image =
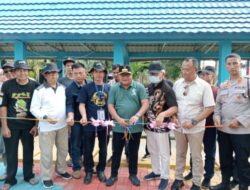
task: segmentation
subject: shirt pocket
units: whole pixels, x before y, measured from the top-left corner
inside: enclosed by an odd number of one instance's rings
[[[248,98],[247,93],[245,89],[240,89],[238,90],[234,90],[233,95],[233,102],[235,103],[242,104],[246,104],[248,102]]]
[[[219,96],[220,94],[220,99],[221,103],[225,103],[227,101],[228,97],[229,94],[228,89],[224,89],[220,91]]]

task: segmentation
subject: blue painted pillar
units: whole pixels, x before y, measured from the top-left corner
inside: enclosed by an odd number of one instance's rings
[[[64,72],[63,61],[63,57],[59,56],[57,57],[56,58],[56,62],[55,62],[57,65],[58,69],[62,70],[61,71],[59,74],[59,78],[64,77]]]
[[[14,44],[14,60],[25,60],[26,58],[26,46],[24,42],[20,41],[15,41]]]
[[[113,62],[114,64],[127,65],[129,64],[129,59],[128,50],[125,43],[121,41],[115,41],[113,47]]]
[[[225,80],[228,79],[229,75],[229,74],[226,69],[225,64],[225,57],[229,54],[231,53],[232,49],[232,42],[230,41],[220,41],[219,44],[219,61],[218,72],[219,70],[218,75],[218,84],[219,84]]]
[[[196,58],[198,62],[198,70],[202,69],[201,68],[201,59],[202,59],[200,55],[196,57]]]

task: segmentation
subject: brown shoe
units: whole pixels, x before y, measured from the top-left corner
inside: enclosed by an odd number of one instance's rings
[[[72,177],[76,179],[80,179],[81,177],[81,171],[79,170],[77,170],[72,173]]]
[[[39,180],[36,178],[34,177],[30,179],[29,178],[28,183],[31,185],[35,185],[39,183]]]

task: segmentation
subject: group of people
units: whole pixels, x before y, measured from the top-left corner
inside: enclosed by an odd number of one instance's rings
[[[96,173],[99,181],[111,186],[117,181],[122,152],[125,147],[128,158],[129,179],[134,186],[140,186],[140,180],[137,175],[138,163],[138,152],[142,133],[144,129],[147,136],[147,148],[151,156],[152,172],[144,176],[144,180],[160,179],[158,189],[163,190],[167,188],[169,182],[170,168],[170,156],[169,131],[174,130],[176,145],[176,158],[175,179],[170,190],[179,190],[184,184],[184,175],[188,145],[190,149],[192,167],[189,176],[193,183],[190,190],[198,190],[202,187],[217,190],[231,190],[230,179],[233,175],[233,163],[235,163],[238,173],[239,190],[247,190],[250,183],[250,141],[246,140],[250,138],[250,83],[249,79],[242,77],[240,69],[241,59],[238,54],[229,54],[225,60],[225,65],[231,77],[217,88],[211,85],[211,81],[214,74],[214,68],[209,66],[202,70],[198,71],[198,61],[194,58],[186,58],[183,62],[181,68],[182,77],[171,86],[164,76],[165,72],[164,68],[160,61],[153,61],[149,66],[149,84],[146,88],[140,83],[133,79],[130,65],[113,66],[114,78],[108,85],[105,81],[108,72],[106,66],[100,62],[95,63],[89,72],[92,77],[92,81],[86,80],[87,72],[83,64],[75,63],[74,59],[68,58],[63,62],[71,74],[58,83],[59,71],[55,63],[46,64],[42,71],[45,81],[40,85],[28,77],[29,67],[25,61],[21,60],[16,61],[10,70],[15,76],[4,82],[1,89],[1,115],[2,133],[5,145],[6,165],[7,165],[5,182],[2,189],[6,190],[17,183],[16,176],[18,160],[18,143],[20,138],[23,145],[23,170],[24,180],[33,185],[39,183],[32,170],[33,162],[34,137],[38,134],[41,153],[41,174],[44,188],[53,188],[52,152],[54,143],[57,148],[57,159],[55,165],[55,174],[65,179],[75,178],[79,180],[82,176],[81,168],[83,164],[85,170],[84,183],[89,185],[92,181],[94,168],[93,152],[96,138],[98,138],[99,158],[96,168]],[[210,181],[214,174],[216,131],[218,136],[220,163],[222,178],[221,183],[215,186],[210,186]],[[112,143],[111,174],[107,179],[105,172],[110,129],[112,130]],[[72,162],[73,171],[71,175],[67,172],[66,158],[69,151]],[[206,157],[205,163],[203,168],[202,149],[203,143]]]

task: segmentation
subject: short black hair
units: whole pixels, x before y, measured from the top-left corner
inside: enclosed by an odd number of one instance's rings
[[[82,68],[86,69],[85,68],[84,64],[78,63],[74,63],[72,66],[72,70],[75,69]]]
[[[118,67],[118,69],[122,66],[118,64],[114,64],[112,67],[112,71],[116,70]]]
[[[233,53],[230,54],[225,57],[225,62],[227,62],[227,59],[230,58],[235,58],[240,62],[241,62],[241,58],[239,54]]]

